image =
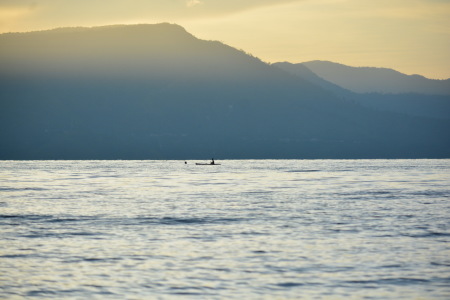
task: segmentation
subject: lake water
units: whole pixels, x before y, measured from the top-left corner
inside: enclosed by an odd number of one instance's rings
[[[193,161],[115,161],[0,161],[0,298],[149,299],[450,299],[450,160],[223,160],[220,166],[196,166]]]

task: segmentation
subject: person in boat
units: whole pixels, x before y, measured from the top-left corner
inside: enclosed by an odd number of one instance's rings
[[[210,163],[212,165],[214,165],[215,164],[214,159],[213,157]]]

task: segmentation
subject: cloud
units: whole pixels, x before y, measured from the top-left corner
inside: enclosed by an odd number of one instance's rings
[[[298,2],[309,1],[307,0],[188,0],[132,0],[128,1],[120,0],[82,0],[72,1],[50,0],[0,0],[0,32],[17,31],[27,31],[49,29],[57,27],[76,26],[92,26],[112,24],[149,23],[169,22],[182,24],[186,21],[200,19],[213,19],[217,17],[223,17],[260,8]]]
[[[188,7],[192,7],[196,6],[200,4],[202,4],[202,2],[198,0],[187,0],[186,2],[186,6]]]

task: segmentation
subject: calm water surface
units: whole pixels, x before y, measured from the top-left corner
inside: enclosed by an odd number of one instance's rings
[[[450,299],[450,160],[224,160],[221,166],[195,166],[194,162],[174,161],[0,161],[0,298],[145,299],[231,299]]]

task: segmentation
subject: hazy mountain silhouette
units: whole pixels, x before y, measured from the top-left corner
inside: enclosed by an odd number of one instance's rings
[[[407,75],[391,69],[384,68],[362,67],[352,67],[328,61],[321,61],[317,60],[308,62],[300,63],[322,78],[339,86],[357,93],[414,93],[436,95],[450,95],[450,79],[443,80],[429,79],[419,75]]]
[[[351,91],[331,82],[319,76],[311,70],[304,64],[300,63],[296,64],[288,62],[279,62],[277,63],[273,63],[272,65],[276,66],[289,73],[299,77],[316,85],[322,88],[341,96],[346,95],[351,95],[355,93]]]
[[[423,118],[415,118],[372,110],[353,103],[315,84],[219,42],[199,40],[177,25],[160,24],[152,25],[111,26],[91,28],[71,28],[37,32],[0,34],[0,159],[158,159],[229,158],[337,158],[450,157],[448,132],[450,122]]]
[[[442,95],[422,94],[409,92],[401,93],[356,93],[328,81],[320,77],[309,69],[305,64],[295,64],[285,62],[272,64],[290,73],[332,92],[339,97],[351,100],[360,105],[379,110],[393,112],[415,116],[436,118],[443,119],[450,119],[450,95]],[[375,87],[376,83],[374,81],[373,86],[379,90],[383,89],[382,85]],[[363,76],[362,72],[360,75]]]
[[[327,61],[312,61],[301,63],[320,77],[343,88],[360,93],[370,93],[374,92],[383,93],[413,93],[437,95],[450,95],[450,79],[442,80],[437,80],[429,79],[419,75],[406,75],[394,70],[385,68],[363,67],[352,67]]]

